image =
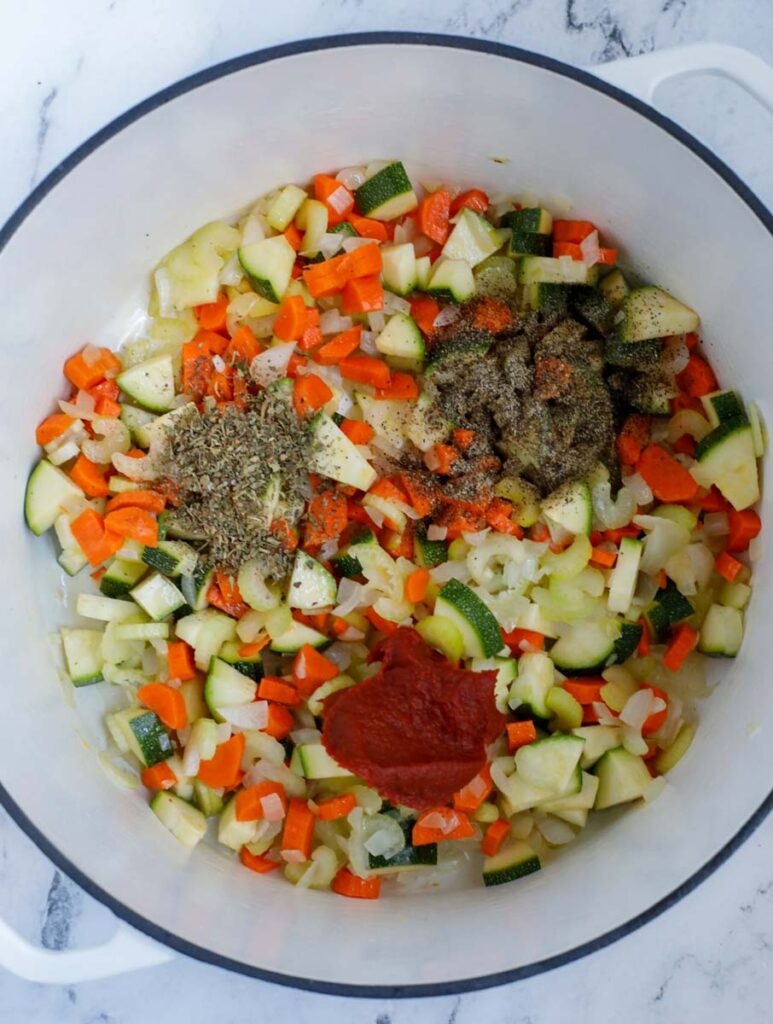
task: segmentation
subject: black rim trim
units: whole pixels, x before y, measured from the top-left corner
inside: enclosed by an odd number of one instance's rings
[[[192,75],[146,99],[110,122],[75,150],[47,175],[0,229],[0,252],[34,209],[70,171],[105,142],[149,112],[202,85],[251,66],[302,53],[360,45],[397,44],[425,45],[482,52],[535,66],[560,74],[618,101],[655,124],[693,152],[729,185],[773,235],[773,214],[724,162],[677,124],[634,97],[587,72],[548,57],[503,44],[453,36],[407,32],[374,32],[325,37],[283,44],[234,58]],[[743,826],[700,870],[647,910],[596,939],[551,958],[494,974],[444,983],[408,985],[365,985],[330,983],[271,972],[214,953],[177,936],[142,917],[93,882],[46,838],[0,784],[0,802],[13,820],[58,868],[120,919],[162,944],[203,962],[272,983],[321,994],[350,997],[397,998],[444,996],[479,990],[524,979],[560,967],[598,951],[637,930],[680,901],[718,869],[755,831],[773,808],[773,790]]]

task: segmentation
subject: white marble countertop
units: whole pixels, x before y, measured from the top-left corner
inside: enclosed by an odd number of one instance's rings
[[[233,56],[292,38],[375,29],[419,29],[501,40],[584,66],[699,39],[743,45],[773,63],[773,11],[768,0],[731,4],[726,0],[423,0],[285,0],[281,6],[249,0],[89,0],[29,0],[5,7],[6,48],[0,67],[0,143],[4,157],[0,180],[0,222],[6,218],[36,183],[76,146],[126,108],[179,78]],[[654,922],[610,948],[557,971],[511,986],[466,996],[399,1002],[348,1000],[299,993],[227,973],[180,957],[167,966],[77,987],[40,986],[0,973],[0,1023],[5,1024],[138,1024],[148,1019],[241,1024],[243,1020],[349,1021],[382,1024],[498,1022],[513,1024],[563,1024],[565,1020],[642,1022],[701,1020],[709,1024],[735,1018],[754,1024],[770,1021],[773,990],[773,818],[768,819],[734,857],[693,893]],[[0,810],[0,914],[30,939],[54,949],[90,944],[111,931],[111,915],[63,877]],[[773,207],[773,119],[737,87],[720,79],[698,76],[665,87],[656,99],[659,107],[711,146]]]

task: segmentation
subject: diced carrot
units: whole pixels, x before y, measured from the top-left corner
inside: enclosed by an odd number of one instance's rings
[[[240,776],[240,765],[244,750],[245,742],[244,733],[238,733],[217,746],[213,758],[201,761],[197,778],[211,788],[231,788],[237,783]]]
[[[534,541],[540,543],[549,541],[550,537],[550,532],[545,523],[538,522],[529,528],[529,538]]]
[[[605,685],[605,681],[602,677],[601,679],[567,679],[562,684],[563,689],[582,705],[589,705],[595,702],[601,702],[602,698],[600,694],[601,688]]]
[[[700,397],[717,390],[718,386],[717,378],[707,361],[700,356],[693,352],[690,356],[687,366],[675,377],[681,390],[691,397]]]
[[[675,453],[684,454],[694,458],[697,445],[695,440],[690,434],[685,434],[673,441],[672,448]]]
[[[481,845],[481,851],[485,857],[493,857],[498,851],[505,838],[510,832],[510,822],[504,818],[499,818],[489,826],[483,839]]]
[[[618,250],[615,248],[599,247],[596,264],[603,265],[616,265],[618,258]]]
[[[409,373],[394,371],[387,386],[375,390],[375,398],[381,400],[396,400],[409,401],[418,399],[420,391],[416,377]]]
[[[338,820],[347,816],[357,805],[356,799],[352,793],[347,793],[318,802],[316,813],[320,820]]]
[[[704,413],[703,405],[699,398],[690,396],[686,394],[680,394],[671,399],[670,404],[670,410],[672,414],[684,410],[689,410],[696,411],[702,414]]]
[[[641,636],[636,650],[637,656],[641,658],[645,657],[649,654],[650,646],[650,638],[649,627],[645,619],[643,617],[637,620],[637,622],[642,628]]]
[[[347,380],[370,385],[377,388],[387,386],[391,376],[389,368],[383,360],[367,355],[347,356],[339,362],[339,367],[342,377]]]
[[[414,846],[419,846],[456,839],[469,838],[475,834],[474,828],[467,815],[462,811],[455,810],[444,806],[440,806],[422,812],[417,818],[412,830],[412,842]],[[444,820],[443,828],[432,823],[438,817]]]
[[[94,510],[87,507],[71,524],[71,530],[76,540],[92,566],[98,566],[117,551],[121,547],[123,540],[122,536],[105,528],[104,519]]]
[[[121,405],[116,401],[105,396],[101,396],[96,402],[95,411],[100,417],[112,418],[116,419],[120,417],[122,409]]]
[[[750,541],[759,535],[761,527],[761,521],[759,515],[752,509],[737,511],[732,507],[728,509],[729,530],[727,542],[727,551],[739,553],[748,549]]]
[[[309,503],[304,528],[304,538],[307,545],[320,545],[339,536],[345,529],[348,521],[346,496],[338,492],[330,490],[315,495]]]
[[[625,527],[614,529],[610,529],[603,531],[603,539],[619,545],[620,542],[623,537],[631,537],[635,539],[639,537],[641,532],[640,528],[632,524]]]
[[[696,647],[699,638],[697,633],[688,623],[681,623],[675,628],[673,636],[667,645],[666,651],[663,656],[662,661],[664,666],[673,672],[678,671],[689,653]]]
[[[452,438],[454,444],[460,451],[465,452],[469,449],[475,440],[477,433],[473,430],[462,428],[458,428],[453,431]]]
[[[348,254],[349,260],[349,280],[372,277],[381,273],[382,269],[382,257],[381,250],[378,244],[374,243],[358,247]]]
[[[287,708],[283,706],[275,704],[269,704],[268,715],[268,723],[263,731],[277,740],[282,740],[295,728],[295,721],[291,711]]]
[[[322,345],[313,358],[322,365],[330,366],[338,364],[344,358],[351,355],[359,346],[362,329],[361,325],[357,325],[338,334],[329,341]]]
[[[447,540],[452,541],[460,537],[466,532],[477,532],[485,527],[485,518],[477,513],[467,512],[456,512],[450,508],[443,511],[437,521],[437,525],[446,527],[447,533]]]
[[[493,783],[491,778],[490,765],[486,764],[482,770],[468,783],[453,795],[453,805],[456,810],[469,814],[474,813],[487,798],[493,790]]]
[[[285,814],[287,803],[284,789],[279,782],[267,780],[241,790],[235,796],[235,816],[238,821],[254,821],[264,819],[265,815],[263,801],[266,796],[277,796],[280,800]]]
[[[167,644],[167,654],[169,673],[169,678],[184,681],[196,678],[196,670],[192,648],[185,641],[174,641]]]
[[[409,574],[406,580],[404,589],[406,599],[413,603],[421,602],[425,597],[430,580],[430,576],[429,571],[425,568],[418,568]]]
[[[94,580],[96,584],[99,584],[106,571],[106,567],[102,566],[101,567],[90,573],[90,577]]]
[[[293,681],[302,695],[307,696],[324,683],[336,677],[339,673],[338,667],[331,661],[309,644],[305,644],[296,656],[293,663]]]
[[[508,749],[510,753],[514,753],[519,747],[530,744],[536,740],[536,729],[532,720],[525,720],[523,721],[513,722],[507,723],[506,728],[508,743]]]
[[[322,334],[319,326],[320,322],[320,312],[318,308],[305,308],[305,324],[303,332],[297,344],[300,349],[305,352],[317,347],[322,341]],[[296,353],[292,353],[291,360],[295,357]],[[292,375],[288,371],[288,376]]]
[[[111,498],[106,505],[106,512],[109,513],[122,508],[131,507],[144,509],[149,512],[161,513],[165,508],[167,500],[166,496],[154,490],[140,488],[135,490],[120,493]]]
[[[365,609],[364,614],[374,628],[382,633],[386,636],[392,635],[396,631],[398,627],[397,623],[381,617],[372,607]]]
[[[618,458],[623,465],[635,466],[645,445],[649,440],[651,425],[651,418],[643,414],[633,413],[627,417],[617,438],[616,445]]]
[[[174,730],[184,729],[187,724],[187,714],[185,702],[179,690],[162,683],[151,683],[142,686],[138,689],[136,695],[139,702],[154,712],[165,726]]]
[[[271,523],[270,532],[280,537],[283,545],[287,551],[294,551],[298,546],[299,540],[299,536],[297,528],[288,524],[285,519],[280,518]]]
[[[369,493],[373,495],[387,500],[394,501],[405,502],[407,497],[396,479],[385,477],[378,480],[370,489]]]
[[[36,430],[36,441],[39,445],[44,446],[50,443],[60,436],[75,422],[74,418],[62,413],[56,413],[49,416],[39,424]]]
[[[743,564],[726,551],[722,551],[717,557],[715,561],[715,568],[716,572],[731,583],[743,568]]]
[[[280,862],[271,859],[264,855],[256,855],[251,853],[246,846],[242,846],[239,853],[240,860],[243,865],[254,872],[260,874],[265,874],[280,868]]]
[[[659,731],[665,723],[668,713],[668,695],[662,690],[650,684],[645,684],[641,689],[649,689],[653,692],[654,696],[661,699],[666,704],[666,708],[662,710],[649,715],[642,725],[641,731],[643,736],[649,736]],[[685,653],[682,658],[686,656],[692,648],[691,646]],[[695,644],[697,644],[697,634],[695,634]],[[686,646],[687,642],[686,640],[682,642]]]
[[[141,780],[144,786],[148,789],[157,791],[171,789],[178,781],[177,777],[166,761],[162,761],[152,766],[144,768],[141,773]]]
[[[451,194],[442,188],[427,195],[419,204],[416,215],[416,219],[419,231],[441,246],[447,241],[449,233],[449,223],[451,199]]]
[[[381,886],[381,878],[377,876],[362,878],[353,874],[348,868],[341,868],[331,883],[331,889],[338,894],[349,898],[366,899],[375,899],[379,898]]]
[[[432,446],[429,450],[425,452],[423,460],[428,469],[432,472],[442,475],[448,474],[459,457],[459,454],[453,446],[445,444],[439,443]]]
[[[418,514],[422,517],[431,515],[437,506],[440,499],[440,490],[438,486],[430,483],[420,475],[411,473],[402,473],[400,480],[403,488],[410,503]]]
[[[302,417],[321,408],[333,398],[333,391],[323,379],[315,374],[309,373],[295,379],[293,390],[293,402],[297,414]]]
[[[207,595],[207,599],[210,605],[230,616],[236,619],[240,619],[245,614],[249,611],[249,606],[242,601],[233,601],[228,599],[223,593],[221,588],[218,584],[213,582],[210,586]]]
[[[590,562],[591,565],[598,568],[611,568],[615,564],[617,557],[617,552],[608,550],[598,547],[593,547]]]
[[[303,236],[301,232],[294,223],[291,223],[282,233],[294,250],[298,252],[301,248]]]
[[[451,203],[451,214],[454,215],[460,211],[464,207],[468,208],[480,214],[484,214],[487,210],[489,206],[489,199],[486,193],[479,189],[475,188],[464,192],[457,196]]]
[[[262,651],[266,647],[270,641],[270,637],[266,634],[256,641],[249,643],[244,643],[240,645],[238,653],[240,658],[252,658]]]
[[[151,513],[143,509],[134,507],[125,507],[109,513],[105,517],[105,523],[106,529],[150,547],[158,546],[158,523]]]
[[[367,218],[351,212],[348,216],[347,219],[359,236],[373,239],[380,242],[387,241],[390,236],[386,225],[382,222],[373,219]]]
[[[87,496],[92,498],[105,497],[109,492],[107,480],[104,473],[97,464],[93,463],[80,453],[70,470],[70,477],[84,492]]]
[[[508,632],[503,632],[504,643],[511,648],[512,652],[518,655],[525,650],[544,650],[545,638],[543,634],[532,630],[520,628],[516,628]]]
[[[599,715],[595,708],[591,705],[583,706],[583,712],[582,725],[588,725],[597,724],[599,721]]]
[[[215,332],[223,332],[226,328],[226,318],[229,301],[227,294],[221,293],[215,302],[194,306],[194,312],[199,323],[203,329]]]
[[[82,351],[71,357],[64,363],[64,376],[77,388],[83,390],[89,390],[109,375],[114,376],[121,371],[122,367],[120,361],[109,349],[100,348],[98,357],[93,361],[87,362]]]
[[[278,677],[272,676],[264,676],[261,680],[258,687],[258,698],[293,707],[299,705],[301,701],[301,697],[296,687]]]
[[[685,345],[691,353],[693,351],[698,347],[698,335],[694,332],[688,332],[683,336]]]
[[[710,490],[702,496],[699,494],[696,498],[694,503],[698,505],[703,512],[727,512],[731,508],[730,504],[718,490],[716,487],[712,486]]]
[[[315,816],[304,800],[294,798],[289,801],[281,843],[281,855],[286,862],[293,863],[305,862],[310,859],[312,838],[316,820]]]
[[[422,297],[411,300],[411,316],[417,324],[424,335],[427,337],[431,336],[434,330],[434,324],[440,311],[440,307],[436,301],[429,297]]]
[[[375,275],[360,277],[347,282],[342,290],[342,302],[341,309],[343,314],[348,315],[358,313],[376,312],[382,310],[384,305],[384,291],[380,276]]]
[[[379,543],[395,558],[402,557],[408,559],[414,558],[414,535],[413,524],[409,522],[402,532],[388,527],[383,528],[379,534]]]
[[[554,241],[559,242],[580,243],[596,229],[594,224],[588,221],[580,220],[564,220],[558,219],[553,222],[553,237]]]
[[[317,200],[324,203],[328,211],[328,222],[330,226],[335,226],[347,219],[349,212],[353,209],[355,201],[352,192],[341,182],[331,176],[319,174],[314,177],[314,193]]]
[[[698,492],[698,484],[687,469],[670,456],[663,448],[655,444],[649,444],[643,451],[637,464],[637,470],[651,489],[657,499],[664,502],[690,502]]]
[[[345,418],[339,425],[342,432],[356,445],[366,445],[373,439],[375,432],[369,424],[361,420]]]
[[[203,332],[199,332],[194,338],[184,343],[182,347],[182,389],[184,393],[198,399],[207,394],[211,378],[214,372],[209,344],[206,338],[201,336]]]
[[[289,295],[282,299],[273,327],[274,334],[283,341],[296,341],[300,339],[306,327],[306,306],[303,299],[300,295]]]
[[[486,523],[496,531],[520,538],[524,536],[524,531],[511,518],[513,507],[511,502],[501,498],[494,498],[488,506],[485,513]]]
[[[552,257],[556,259],[567,256],[576,261],[583,261],[583,253],[580,245],[572,242],[559,241],[552,244]]]
[[[108,398],[117,401],[121,393],[120,388],[114,379],[102,381],[90,389],[88,393],[97,400],[100,398]]]

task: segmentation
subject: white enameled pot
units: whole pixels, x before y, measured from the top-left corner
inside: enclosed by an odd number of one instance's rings
[[[657,801],[622,813],[610,813],[538,874],[491,891],[466,881],[448,891],[408,893],[364,904],[327,893],[298,891],[276,876],[257,878],[212,842],[188,854],[149,812],[143,794],[118,789],[97,764],[104,738],[99,723],[110,687],[91,687],[65,700],[46,637],[68,617],[52,542],[27,533],[21,514],[25,481],[35,455],[34,428],[61,390],[63,357],[86,342],[118,343],[142,305],[150,266],[201,223],[237,210],[279,182],[307,180],[312,172],[390,155],[402,158],[418,176],[453,180],[494,192],[531,190],[546,198],[567,197],[578,215],[590,217],[642,277],[664,285],[701,312],[707,347],[720,378],[773,410],[773,351],[770,346],[771,217],[732,174],[695,141],[643,104],[591,75],[521,51],[469,40],[386,34],[312,41],[251,55],[193,77],[120,118],[74,154],[37,189],[0,235],[0,300],[3,316],[0,470],[5,481],[0,509],[4,557],[3,670],[5,699],[0,722],[0,798],[9,812],[59,867],[146,936],[121,924],[111,943],[100,949],[58,954],[35,950],[0,924],[0,964],[36,980],[82,980],[165,960],[170,947],[246,973],[317,990],[379,995],[438,993],[493,984],[544,970],[607,944],[664,910],[719,865],[770,809],[773,772],[773,702],[764,618],[773,590],[771,545],[756,567],[756,587],[741,657],[716,667],[717,692],[703,704],[696,740]],[[773,105],[773,73],[760,60],[729,48],[705,46],[649,56],[603,70],[605,78],[644,94],[661,78],[687,70],[715,70],[731,76]],[[763,514],[773,518],[769,490]]]

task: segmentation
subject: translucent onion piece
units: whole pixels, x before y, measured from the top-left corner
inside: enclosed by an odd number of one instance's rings
[[[264,387],[285,376],[288,363],[295,348],[295,342],[291,341],[268,349],[256,356],[252,361],[250,368],[251,376],[256,383]]]
[[[82,449],[84,455],[91,461],[98,464],[106,464],[111,462],[113,455],[127,452],[130,447],[130,434],[124,423],[119,419],[107,417],[98,417],[92,421],[92,430],[103,437],[101,441],[87,440],[83,442]]]

